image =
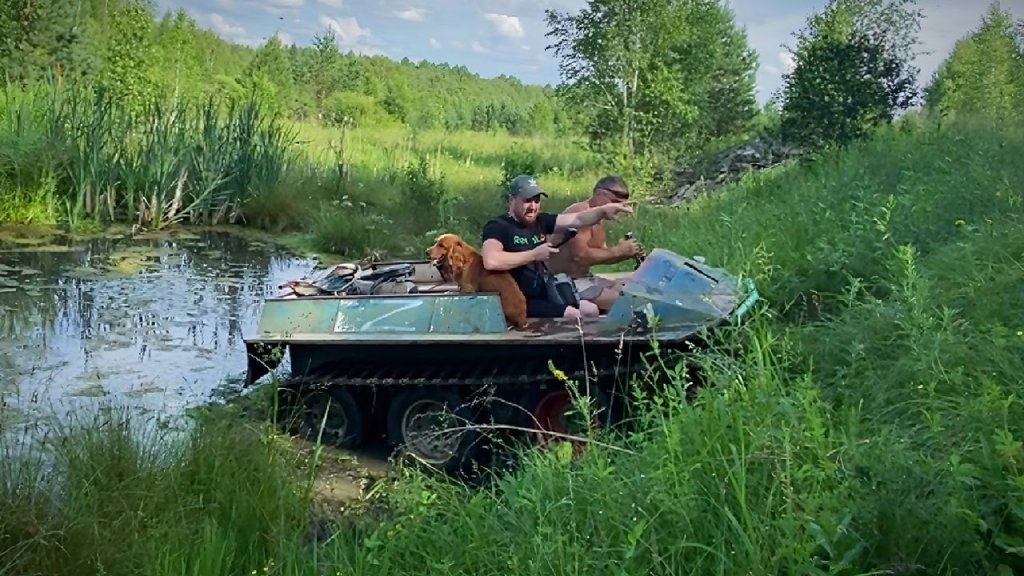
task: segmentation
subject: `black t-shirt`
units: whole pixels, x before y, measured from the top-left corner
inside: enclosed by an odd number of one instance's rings
[[[507,213],[493,219],[484,226],[481,236],[481,243],[493,238],[501,242],[504,250],[510,252],[519,252],[528,251],[547,241],[547,237],[555,232],[557,214],[540,212],[532,226],[528,226],[516,220]],[[540,263],[532,262],[509,271],[527,298],[544,298],[546,294],[543,283],[540,281],[539,272]]]

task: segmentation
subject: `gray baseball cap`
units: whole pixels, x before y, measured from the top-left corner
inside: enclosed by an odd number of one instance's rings
[[[522,174],[512,179],[509,183],[508,193],[509,197],[521,197],[526,199],[530,199],[538,196],[549,196],[540,189],[535,178],[529,175]]]

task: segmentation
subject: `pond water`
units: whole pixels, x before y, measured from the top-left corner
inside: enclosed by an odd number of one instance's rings
[[[274,294],[283,281],[308,275],[318,263],[248,234],[210,229],[137,236],[115,234],[77,239],[50,229],[0,228],[0,429],[59,417],[97,400],[120,406],[128,406],[163,417],[175,417],[188,408],[239,393],[246,369],[244,337],[255,331],[263,298]]]

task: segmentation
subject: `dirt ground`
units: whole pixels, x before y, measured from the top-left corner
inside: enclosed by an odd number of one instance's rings
[[[290,442],[295,450],[311,462],[315,455],[318,459],[318,464],[312,487],[315,506],[322,512],[338,514],[367,497],[370,489],[376,482],[388,476],[393,469],[387,459],[387,451],[382,447],[372,446],[366,449],[357,451],[349,451],[323,446],[317,455],[314,443],[292,436]]]

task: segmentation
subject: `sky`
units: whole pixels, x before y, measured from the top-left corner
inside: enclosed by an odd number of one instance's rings
[[[286,44],[311,45],[314,35],[333,28],[341,51],[382,55],[398,60],[406,58],[461,65],[488,79],[504,73],[531,84],[558,84],[558,62],[553,53],[544,49],[551,42],[545,36],[544,9],[577,12],[586,5],[586,0],[366,0],[156,0],[160,11],[184,8],[204,28],[211,29],[227,39],[256,47],[276,32]],[[763,103],[782,85],[782,75],[793,62],[783,45],[793,42],[793,34],[804,26],[807,16],[823,8],[827,0],[729,0],[729,5],[759,57],[757,80],[758,101]],[[918,51],[925,52],[915,62],[920,69],[919,84],[926,85],[937,67],[949,54],[956,40],[976,29],[990,1],[986,0],[917,0],[924,15]],[[1024,18],[1024,0],[1000,0],[1000,5],[1017,19]]]

